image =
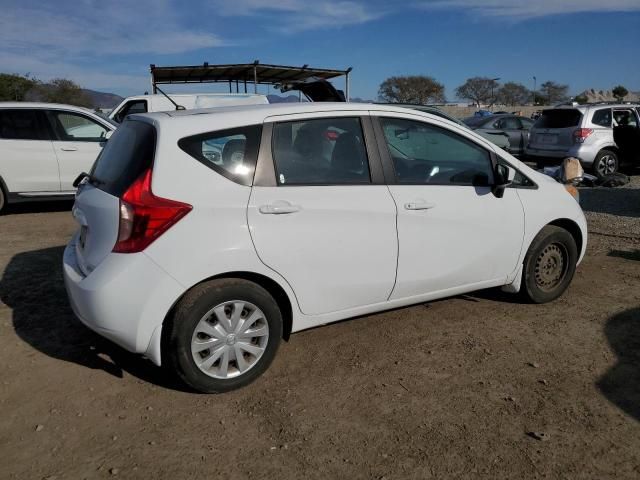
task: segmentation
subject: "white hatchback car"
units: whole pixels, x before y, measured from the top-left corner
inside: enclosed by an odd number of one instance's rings
[[[90,169],[110,133],[117,128],[115,124],[87,109],[68,105],[46,103],[0,102],[0,212],[6,203],[34,200],[71,199],[76,191],[73,183],[80,173]]]
[[[470,130],[436,116],[388,105],[306,103],[272,105],[134,115],[124,121],[78,189],[73,214],[81,227],[64,252],[64,277],[73,310],[87,326],[131,351],[144,354],[156,364],[166,365],[191,387],[204,392],[223,392],[250,383],[268,367],[282,339],[290,333],[339,320],[499,285],[534,302],[549,302],[565,292],[586,249],[587,231],[582,209],[562,185],[536,172]]]

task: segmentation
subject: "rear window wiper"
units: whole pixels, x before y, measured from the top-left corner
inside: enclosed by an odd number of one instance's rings
[[[82,171],[74,181],[72,185],[75,189],[76,188],[86,179],[88,179],[88,182],[93,185],[96,186],[104,185],[105,182],[100,180],[96,178],[90,174]]]

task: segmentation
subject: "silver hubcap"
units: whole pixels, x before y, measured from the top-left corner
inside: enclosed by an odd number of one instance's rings
[[[616,160],[614,156],[609,154],[602,156],[597,166],[598,172],[602,175],[606,175],[614,173],[616,170]]]
[[[562,280],[566,271],[565,266],[565,253],[559,244],[550,244],[540,254],[536,262],[535,271],[535,281],[539,288],[545,291],[553,290]]]
[[[208,376],[219,379],[229,379],[243,374],[255,366],[265,351],[269,336],[269,328],[264,314],[258,307],[246,301],[234,300],[218,305],[205,314],[197,324],[192,336],[191,347],[192,356],[199,369]]]

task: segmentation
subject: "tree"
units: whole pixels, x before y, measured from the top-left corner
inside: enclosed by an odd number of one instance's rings
[[[616,100],[620,102],[622,102],[624,98],[628,95],[628,91],[624,86],[620,85],[619,85],[612,89],[612,93]]]
[[[482,104],[495,103],[495,93],[499,87],[499,83],[495,80],[485,77],[474,77],[466,80],[464,84],[456,88],[455,92],[457,97],[470,100],[474,102],[479,108]]]
[[[48,84],[39,86],[38,96],[42,97],[45,102],[70,104],[85,107],[93,107],[92,102],[88,95],[81,89],[81,87],[72,81],[67,79],[58,78],[53,80]]]
[[[445,98],[444,93],[444,85],[436,81],[433,77],[425,76],[395,76],[387,79],[381,83],[378,93],[380,99],[390,103],[401,103],[424,104],[435,102],[443,102]]]
[[[580,94],[574,97],[574,101],[578,103],[579,104],[583,104],[588,103],[589,99],[588,98],[585,94]]]
[[[531,92],[522,84],[514,82],[507,82],[497,90],[497,99],[502,103],[510,106],[523,105],[529,103],[531,100]]]
[[[28,91],[38,84],[38,80],[28,75],[0,74],[0,101],[24,101]]]
[[[568,95],[568,85],[564,85],[551,81],[547,81],[540,86],[540,93],[543,101],[550,105],[556,103],[560,102],[567,99]]]

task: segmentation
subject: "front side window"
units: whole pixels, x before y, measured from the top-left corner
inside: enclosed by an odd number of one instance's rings
[[[237,183],[251,186],[256,165],[262,129],[258,124],[253,126],[243,127],[207,133],[181,139],[178,144],[181,149],[205,165]]]
[[[386,141],[394,166],[397,182],[403,184],[473,185],[478,186],[486,186],[492,184],[493,180],[491,157],[488,151],[463,137],[450,131],[421,122],[394,118],[381,118],[382,125]]]
[[[37,111],[28,109],[4,109],[0,111],[0,139],[27,140],[43,140],[48,139],[46,134],[39,124]]]
[[[600,109],[595,111],[593,115],[592,122],[593,124],[605,127],[611,127],[612,116],[610,107],[606,109]]]
[[[57,135],[58,139],[65,141],[98,142],[105,141],[107,128],[95,121],[83,115],[75,113],[62,111],[48,111],[47,116],[53,128]]]
[[[351,184],[370,184],[371,179],[361,123],[359,118],[343,117],[341,118],[327,118],[278,123],[274,124],[272,150],[278,185],[328,185]]]

